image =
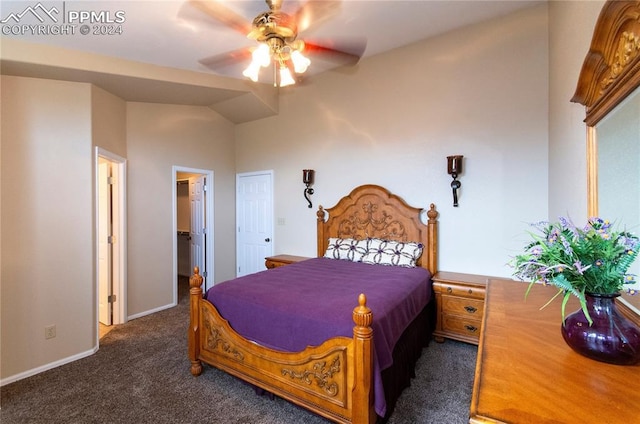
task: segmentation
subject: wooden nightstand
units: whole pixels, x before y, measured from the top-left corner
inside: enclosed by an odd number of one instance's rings
[[[265,258],[265,265],[267,269],[271,269],[282,266],[302,261],[312,258],[306,257],[290,255],[277,255],[275,256]]]
[[[454,339],[478,345],[481,330],[487,279],[492,277],[480,275],[445,272],[438,272],[432,277],[434,292],[436,297],[437,317],[436,328],[434,332],[434,337],[437,342],[444,342],[444,337]]]

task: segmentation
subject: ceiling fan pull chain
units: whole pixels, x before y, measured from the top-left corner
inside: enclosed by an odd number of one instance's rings
[[[273,60],[273,77],[274,87],[276,87],[279,85],[278,82],[278,73],[277,71],[278,67],[276,61],[277,60]]]

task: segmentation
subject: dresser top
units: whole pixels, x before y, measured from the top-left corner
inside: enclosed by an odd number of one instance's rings
[[[558,290],[552,286],[534,285],[526,298],[527,283],[504,280],[490,280],[487,289],[483,330],[480,341],[471,409],[471,423],[591,423],[625,423],[638,422],[640,399],[640,365],[622,366],[603,363],[578,355],[565,343],[560,332],[561,318],[561,295],[545,308],[539,310]],[[572,297],[565,310],[569,313],[579,308],[578,301]]]

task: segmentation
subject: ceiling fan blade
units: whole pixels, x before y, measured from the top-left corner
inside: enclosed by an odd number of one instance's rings
[[[330,41],[322,44],[305,41],[305,47],[303,53],[307,53],[309,57],[320,57],[321,59],[330,61],[340,65],[352,66],[358,63],[366,48],[366,40],[362,40],[356,41],[338,43]]]
[[[211,18],[224,24],[245,35],[251,31],[252,27],[251,22],[222,4],[216,0],[187,0],[186,4],[202,12]]]
[[[245,48],[207,57],[200,60],[198,62],[209,69],[216,70],[229,66],[244,62],[248,65],[251,60],[251,54],[249,50]]]
[[[314,27],[319,25],[324,21],[339,13],[341,7],[342,1],[336,0],[315,1],[311,0],[303,4],[294,14],[294,19],[298,27],[298,31],[302,32],[313,26]]]

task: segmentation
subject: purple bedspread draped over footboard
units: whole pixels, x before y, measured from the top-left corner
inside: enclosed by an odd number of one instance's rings
[[[215,305],[220,313],[239,334],[264,346],[283,351],[298,352],[309,346],[316,346],[330,338],[338,336],[353,337],[352,311],[357,304],[358,295],[363,292],[367,297],[367,305],[373,313],[374,349],[374,389],[376,414],[385,416],[386,408],[380,372],[392,364],[392,351],[401,334],[431,299],[431,281],[429,272],[422,268],[407,268],[367,264],[324,258],[315,258],[309,260],[265,271],[217,284],[206,293],[206,299]]]

